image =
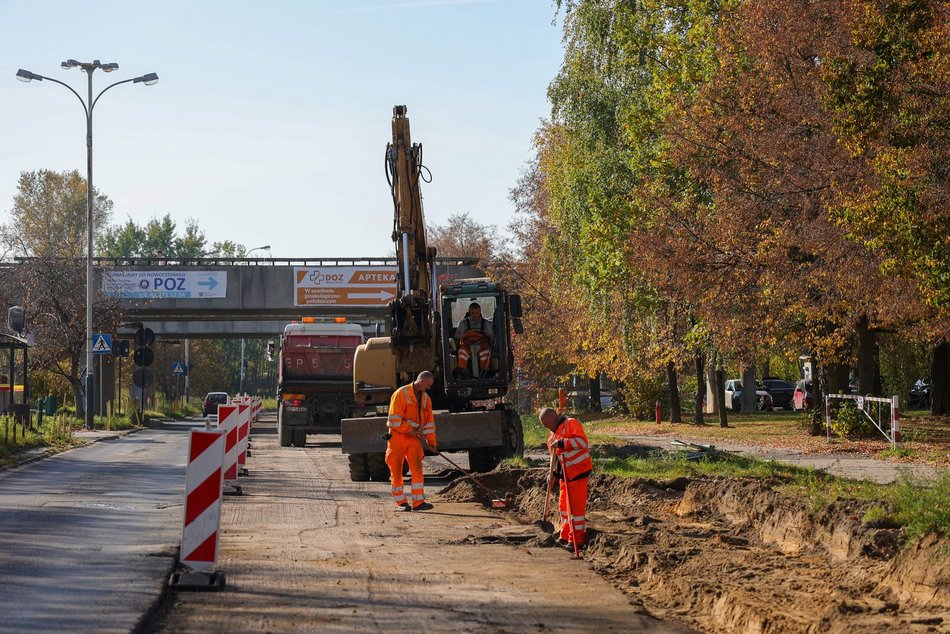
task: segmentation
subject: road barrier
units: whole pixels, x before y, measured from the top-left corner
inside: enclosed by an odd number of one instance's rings
[[[186,472],[186,485],[180,563],[195,573],[203,573],[214,567],[217,561],[222,497],[223,493],[223,465],[225,453],[225,435],[220,431],[191,430],[189,444],[189,457]]]
[[[240,405],[232,403],[227,405],[218,405],[218,428],[225,436],[224,479],[228,486],[232,487],[237,494],[241,494],[241,486],[237,483],[238,477],[238,440],[240,421]]]
[[[239,404],[238,432],[237,441],[237,460],[238,470],[240,475],[248,475],[248,471],[246,465],[251,417],[252,405]]]

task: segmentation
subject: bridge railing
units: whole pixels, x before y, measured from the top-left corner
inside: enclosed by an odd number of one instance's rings
[[[92,260],[94,266],[104,267],[145,266],[275,266],[397,266],[397,260],[392,257],[322,258],[257,258],[223,257],[182,258],[166,257],[133,257],[129,258],[95,257]],[[480,261],[476,258],[464,258],[436,257],[439,267],[452,266],[477,266]],[[18,256],[13,258],[13,263],[29,262],[39,258]],[[77,260],[85,261],[84,257]]]

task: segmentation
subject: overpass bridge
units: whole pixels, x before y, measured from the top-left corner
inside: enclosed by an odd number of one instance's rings
[[[207,258],[189,259],[157,258],[94,258],[93,263],[103,294],[118,298],[128,325],[119,329],[118,336],[131,336],[139,322],[151,328],[159,338],[264,338],[277,336],[288,322],[305,317],[344,317],[363,326],[369,335],[387,331],[388,303],[396,296],[396,259],[371,257],[295,259],[265,258]],[[437,258],[436,277],[441,285],[460,279],[485,276],[474,258]]]

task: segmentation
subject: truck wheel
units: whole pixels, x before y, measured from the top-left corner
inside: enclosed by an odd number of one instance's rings
[[[381,482],[388,482],[390,479],[389,469],[385,461],[385,454],[381,453],[371,453],[366,455],[367,466],[370,478],[374,481]]]
[[[306,446],[307,433],[306,430],[294,430],[293,437],[293,442],[294,446],[302,448]]]
[[[370,480],[370,475],[365,454],[361,453],[357,453],[348,455],[349,468],[351,481],[364,482]]]
[[[291,447],[293,440],[293,430],[282,424],[279,416],[278,421],[278,429],[279,443],[281,447]]]

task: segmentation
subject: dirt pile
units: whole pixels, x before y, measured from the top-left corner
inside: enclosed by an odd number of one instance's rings
[[[950,561],[945,538],[930,536],[896,556],[898,531],[892,528],[875,528],[861,523],[864,507],[856,501],[839,502],[816,511],[804,502],[774,489],[771,482],[735,479],[705,479],[659,482],[598,475],[591,478],[588,514],[589,538],[584,558],[646,610],[662,618],[678,618],[703,631],[779,633],[804,632],[921,632],[950,631]],[[540,519],[545,499],[545,469],[504,469],[480,478],[488,487],[513,496],[511,507],[527,525]],[[442,492],[454,501],[490,501],[484,491],[461,479]],[[516,538],[537,547],[554,545],[542,536]],[[516,542],[509,535],[468,538]]]

